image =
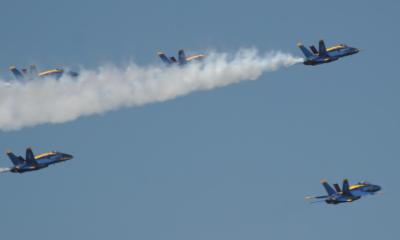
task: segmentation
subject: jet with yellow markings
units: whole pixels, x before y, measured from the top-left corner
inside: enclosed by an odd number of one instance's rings
[[[186,64],[195,60],[201,60],[205,58],[207,56],[203,54],[195,54],[190,56],[186,56],[185,52],[182,49],[178,51],[178,59],[176,59],[173,55],[172,57],[168,57],[164,52],[160,51],[159,50],[158,55],[165,64],[170,65],[175,64],[182,65],[186,65]]]
[[[57,79],[61,78],[64,74],[66,74],[71,77],[76,77],[80,74],[76,73],[78,72],[68,71],[67,72],[63,69],[59,68],[51,69],[39,72],[37,69],[35,65],[31,65],[28,70],[25,68],[20,70],[15,66],[10,66],[9,68],[13,75],[17,80],[30,80],[40,78],[52,78]]]
[[[325,189],[328,195],[318,196],[309,196],[305,198],[308,200],[316,200],[312,202],[312,203],[324,201],[328,204],[332,204],[347,203],[359,200],[362,196],[373,195],[377,194],[381,189],[381,187],[367,182],[360,182],[354,185],[350,185],[347,179],[343,180],[342,188],[337,184],[333,184],[334,189],[328,184],[326,180],[322,180],[321,183]],[[318,199],[323,199],[321,200],[317,200]]]
[[[38,155],[34,155],[31,148],[26,148],[26,155],[24,159],[22,156],[17,156],[13,153],[9,151],[7,154],[14,166],[7,168],[0,168],[0,173],[6,172],[21,173],[27,172],[29,171],[33,171],[45,168],[52,164],[54,164],[72,159],[73,157],[72,155],[54,151],[43,153]]]
[[[317,50],[314,46],[310,46],[310,50],[306,48],[303,44],[299,43],[297,45],[305,56],[304,65],[317,65],[331,62],[339,59],[343,57],[355,54],[359,52],[360,50],[354,47],[350,47],[344,44],[340,44],[332,46],[333,47],[326,48],[324,41],[320,39],[319,44],[319,49]]]

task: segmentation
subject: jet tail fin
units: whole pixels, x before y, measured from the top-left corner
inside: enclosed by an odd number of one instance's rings
[[[13,73],[14,77],[18,80],[24,80],[24,75],[14,66],[10,66],[10,68],[9,68],[12,73]]]
[[[178,54],[178,58],[179,64],[180,64],[182,65],[187,63],[186,55],[185,54],[184,50],[180,49],[182,50],[179,50]]]
[[[8,152],[6,153],[7,155],[10,159],[14,166],[19,165],[23,163],[24,163],[24,159],[20,156],[16,156],[15,154],[11,152]]]
[[[26,157],[25,159],[28,164],[36,166],[34,165],[37,165],[37,161],[35,159],[33,152],[31,148],[27,148],[26,151]]]
[[[170,60],[175,63],[177,62],[176,58],[173,56],[169,58],[171,59]]]
[[[36,65],[30,65],[29,72],[31,78],[37,78],[38,76],[38,71],[36,67]]]
[[[325,189],[329,196],[336,194],[336,191],[328,184],[326,180],[322,180],[321,183]]]
[[[350,186],[348,180],[349,179],[344,179],[343,182],[342,190],[344,194],[351,196],[352,195],[349,188]]]
[[[303,44],[299,43],[297,45],[303,53],[307,59],[312,57],[314,56],[306,47],[305,48]]]
[[[326,47],[324,41],[325,40],[320,40],[319,43],[319,53],[321,56],[325,56],[328,57],[329,55],[326,49]]]
[[[319,53],[315,46],[313,45],[311,45],[310,48],[313,54],[318,55]]]
[[[340,184],[335,183],[334,185],[333,183],[334,189],[335,187],[336,192],[341,192],[342,191],[339,185]]]
[[[158,52],[158,55],[163,62],[168,65],[172,63],[171,59],[167,57],[165,53],[161,52]]]
[[[79,76],[79,73],[77,72],[72,71],[68,71],[67,74],[69,77],[75,78]]]

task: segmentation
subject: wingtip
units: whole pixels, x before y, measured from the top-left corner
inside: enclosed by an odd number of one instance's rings
[[[327,180],[326,179],[322,179],[321,181],[320,179],[320,183],[327,183]]]

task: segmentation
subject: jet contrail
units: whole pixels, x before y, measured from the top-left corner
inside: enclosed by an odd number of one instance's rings
[[[232,55],[225,53],[210,53],[204,61],[199,63],[191,63],[183,67],[141,66],[132,63],[123,68],[112,66],[103,66],[95,70],[82,70],[78,78],[72,78],[65,76],[58,80],[51,79],[9,83],[0,79],[0,130],[14,130],[46,123],[61,123],[74,120],[82,116],[98,114],[123,107],[136,106],[156,102],[161,102],[188,94],[194,91],[213,89],[246,80],[257,80],[265,71],[273,71],[283,66],[287,67],[303,61],[303,59],[279,52],[260,55],[256,49],[242,49]]]

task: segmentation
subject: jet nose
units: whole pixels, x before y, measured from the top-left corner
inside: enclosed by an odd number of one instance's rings
[[[69,160],[73,158],[73,156],[69,154],[63,154],[62,159],[65,160]]]
[[[375,193],[381,190],[381,187],[377,185],[370,185],[369,188],[369,192],[374,193]]]

